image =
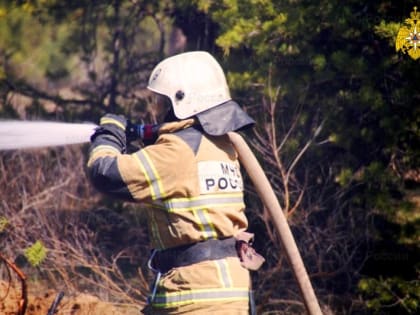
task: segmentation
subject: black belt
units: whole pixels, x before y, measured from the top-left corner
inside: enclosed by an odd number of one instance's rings
[[[180,246],[159,251],[156,252],[151,262],[152,267],[163,273],[165,273],[173,268],[190,265],[208,260],[216,260],[228,257],[236,257],[238,256],[236,248],[236,239],[232,237],[231,238],[221,239],[211,239],[193,244]]]

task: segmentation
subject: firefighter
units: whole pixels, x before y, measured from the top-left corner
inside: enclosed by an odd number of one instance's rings
[[[148,265],[157,274],[144,313],[151,314],[246,314],[251,313],[250,300],[250,278],[249,269],[257,269],[264,260],[248,245],[252,235],[245,232],[248,226],[243,195],[243,181],[237,154],[227,136],[227,132],[243,130],[252,126],[255,122],[232,100],[223,70],[213,56],[204,51],[195,51],[172,56],[159,63],[151,73],[148,87],[155,95],[160,114],[166,117],[158,129],[146,129],[141,132],[143,138],[158,138],[154,142],[133,153],[127,153],[127,142],[132,139],[133,128],[124,117],[108,114],[101,118],[100,126],[92,137],[88,166],[90,178],[96,188],[109,195],[149,205],[147,212],[149,232],[153,250]]]

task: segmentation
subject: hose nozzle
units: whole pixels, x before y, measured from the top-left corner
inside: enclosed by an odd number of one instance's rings
[[[159,133],[160,124],[135,124],[129,121],[127,121],[126,131],[127,141],[129,142],[141,139],[143,143],[148,144],[154,143],[157,140]]]

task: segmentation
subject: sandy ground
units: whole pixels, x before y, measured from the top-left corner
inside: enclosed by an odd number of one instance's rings
[[[107,314],[114,315],[140,315],[139,307],[129,305],[127,306],[115,305],[102,301],[96,297],[88,294],[80,294],[73,297],[66,297],[65,295],[59,304],[54,314],[59,315],[102,315]],[[16,315],[19,309],[19,305],[21,298],[20,288],[10,287],[8,282],[0,281],[0,314],[5,315]],[[58,293],[50,290],[39,294],[28,294],[28,303],[25,315],[47,315],[48,311],[52,304]]]

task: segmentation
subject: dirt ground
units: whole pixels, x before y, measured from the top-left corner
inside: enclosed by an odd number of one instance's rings
[[[123,306],[121,305],[116,305],[105,302],[94,296],[87,294],[78,294],[80,295],[70,297],[64,296],[58,306],[54,314],[59,315],[118,315],[140,315],[139,307],[132,305]],[[18,314],[19,306],[21,299],[21,294],[20,289],[9,285],[9,283],[4,281],[0,281],[0,314],[5,315],[14,315]],[[38,292],[40,294],[28,293],[28,302],[25,315],[47,315],[52,304],[58,293],[50,290],[45,292]]]

